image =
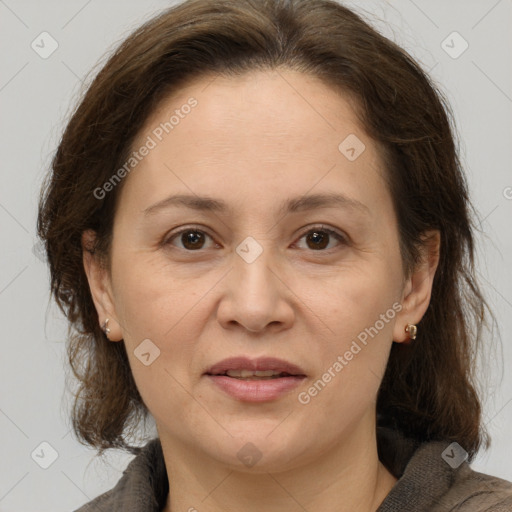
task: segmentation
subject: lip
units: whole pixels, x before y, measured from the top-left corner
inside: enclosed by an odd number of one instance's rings
[[[241,401],[252,402],[265,402],[277,399],[299,385],[306,377],[304,370],[298,366],[282,359],[267,357],[253,359],[241,356],[222,360],[208,369],[204,374],[213,384],[232,397]],[[267,380],[244,380],[224,375],[229,370],[241,370],[244,369],[258,371],[273,370],[288,375]]]
[[[300,375],[305,376],[305,373],[303,369],[296,365],[281,359],[270,357],[264,357],[253,359],[243,356],[239,356],[225,359],[215,364],[206,371],[207,374],[214,375],[224,373],[229,370],[240,370],[245,369],[255,371],[262,371],[271,370],[296,376]]]

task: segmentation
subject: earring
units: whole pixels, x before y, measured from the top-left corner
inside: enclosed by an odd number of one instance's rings
[[[103,323],[102,329],[105,333],[107,337],[110,333],[110,328],[108,328],[108,324],[109,320],[110,319],[106,318],[104,324]]]
[[[405,332],[407,332],[412,340],[415,340],[417,335],[417,326],[414,324],[407,324],[407,325],[405,328]]]

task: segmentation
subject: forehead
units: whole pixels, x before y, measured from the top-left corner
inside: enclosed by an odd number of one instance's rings
[[[220,191],[232,197],[243,193],[245,200],[260,195],[266,190],[276,196],[304,194],[310,189],[321,186],[323,191],[342,188],[347,195],[365,197],[372,187],[382,186],[382,167],[376,147],[365,133],[358,120],[351,97],[342,95],[314,77],[290,70],[253,71],[234,77],[208,75],[194,81],[167,97],[149,117],[131,147],[135,151],[150,140],[152,148],[128,177],[132,184],[129,188],[144,202],[156,200],[177,189],[194,193]]]
[[[189,83],[164,99],[146,122],[139,135],[139,139],[155,130],[164,119],[168,121],[174,116],[172,131],[173,135],[183,134],[182,140],[193,132],[205,135],[205,142],[222,140],[229,133],[231,147],[243,147],[248,142],[247,135],[258,135],[260,140],[280,138],[285,140],[299,138],[305,134],[319,138],[329,133],[340,137],[344,133],[337,133],[342,128],[363,133],[355,113],[356,103],[353,95],[336,91],[314,76],[286,69],[262,71],[251,71],[239,76],[206,75]],[[191,109],[187,108],[192,98],[198,103]]]

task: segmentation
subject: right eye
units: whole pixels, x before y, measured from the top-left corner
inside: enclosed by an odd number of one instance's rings
[[[181,230],[173,234],[165,241],[164,245],[171,245],[175,247],[177,246],[172,243],[176,239],[183,245],[176,247],[187,251],[196,251],[204,248],[206,238],[213,240],[207,233],[199,229],[191,227],[181,229]]]

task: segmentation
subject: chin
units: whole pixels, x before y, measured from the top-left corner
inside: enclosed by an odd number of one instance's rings
[[[309,448],[304,445],[304,437],[297,432],[292,433],[277,422],[273,422],[273,426],[269,428],[268,421],[259,424],[253,425],[249,428],[245,424],[245,429],[240,427],[235,434],[231,428],[230,431],[234,436],[225,435],[222,440],[213,441],[204,447],[214,459],[227,466],[232,470],[251,473],[257,473],[280,472],[292,469],[307,459],[307,451],[315,452],[315,447],[311,446]],[[211,448],[215,447],[214,453]]]

